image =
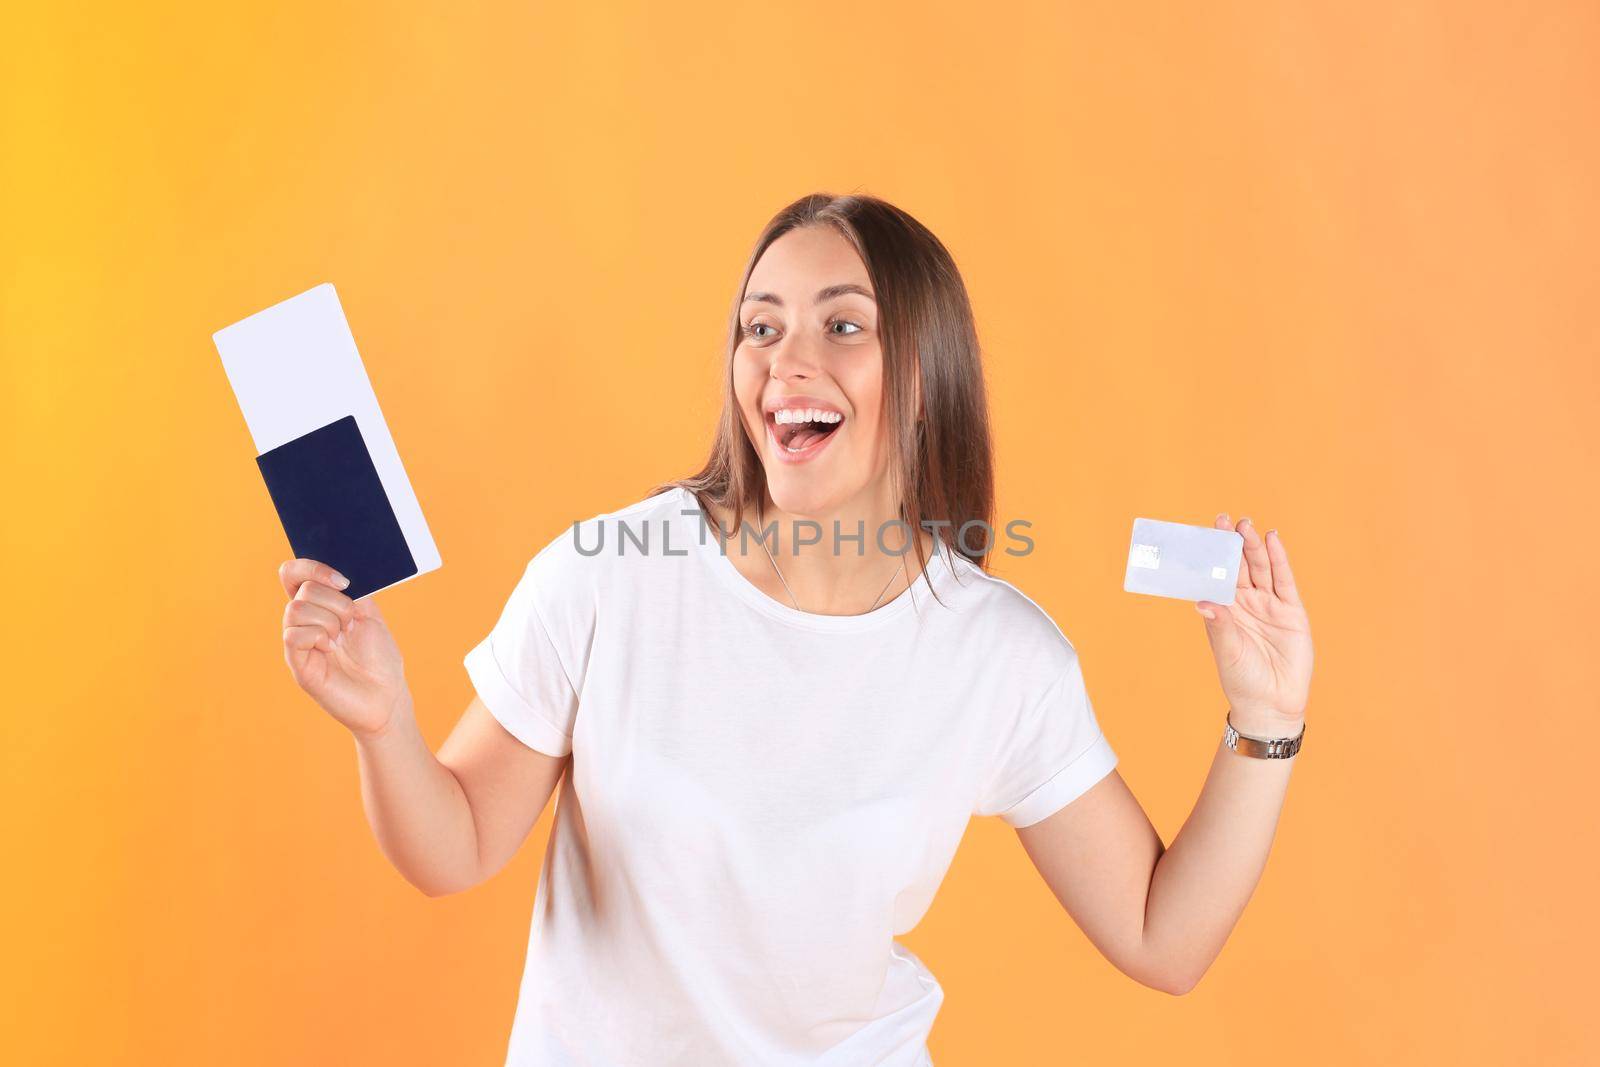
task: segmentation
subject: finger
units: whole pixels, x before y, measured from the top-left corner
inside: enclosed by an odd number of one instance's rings
[[[348,597],[316,581],[308,581],[302,585],[292,600],[312,603],[330,611],[338,617],[341,624],[348,624],[355,615],[355,601]]]
[[[1236,577],[1236,588],[1252,588],[1247,567],[1242,559]],[[1235,528],[1227,512],[1221,512],[1217,517],[1215,524],[1216,528],[1234,532]]]
[[[340,590],[348,587],[350,581],[330,566],[318,561],[305,558],[296,558],[282,562],[278,570],[279,577],[287,596],[294,597],[303,583],[310,581],[322,583],[335,590]]]
[[[1266,547],[1272,566],[1273,588],[1278,597],[1289,604],[1300,605],[1301,601],[1285,547],[1276,529],[1267,531],[1266,540]]]
[[[370,618],[380,621],[384,621],[384,617],[378,606],[375,594],[369,594],[358,599],[352,601],[354,613],[357,618]]]
[[[1248,565],[1250,585],[1258,589],[1272,590],[1272,578],[1270,562],[1265,546],[1257,530],[1249,518],[1241,518],[1236,529],[1244,538],[1243,555]]]
[[[322,630],[330,639],[338,636],[343,626],[343,621],[334,612],[305,600],[297,599],[289,602],[284,612],[283,623],[285,627],[314,626]]]
[[[1207,635],[1220,661],[1230,661],[1237,657],[1239,643],[1241,639],[1239,628],[1229,606],[1203,600],[1196,603],[1196,609],[1204,618]]]
[[[327,634],[321,627],[308,625],[286,626],[284,632],[284,642],[287,647],[301,651],[307,651],[315,649],[330,651],[332,646]]]

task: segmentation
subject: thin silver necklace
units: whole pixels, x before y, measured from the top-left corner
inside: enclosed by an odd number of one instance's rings
[[[765,541],[764,534],[765,527],[762,504],[759,500],[757,505],[758,521],[758,533],[757,538],[774,569],[796,610],[801,611],[797,601]],[[867,609],[868,613],[875,610],[890,587],[901,568],[898,562],[895,569],[871,606]]]

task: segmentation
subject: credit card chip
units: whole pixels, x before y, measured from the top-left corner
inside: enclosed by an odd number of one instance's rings
[[[1130,559],[1132,566],[1149,569],[1159,569],[1160,553],[1159,545],[1134,544]]]

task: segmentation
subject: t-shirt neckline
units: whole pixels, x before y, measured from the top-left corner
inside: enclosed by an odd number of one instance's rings
[[[853,615],[831,615],[807,612],[773,599],[744,577],[721,548],[693,492],[679,485],[679,500],[685,510],[694,509],[682,518],[694,525],[692,541],[697,554],[738,598],[767,616],[790,625],[824,632],[852,632],[881,626],[920,606],[931,601],[923,575],[919,575],[893,599],[866,613]],[[927,578],[937,589],[950,570],[945,547],[938,544],[926,564]]]

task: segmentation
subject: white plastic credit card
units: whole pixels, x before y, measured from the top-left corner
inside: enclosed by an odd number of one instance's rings
[[[1233,604],[1242,556],[1243,538],[1238,532],[1137,517],[1133,525],[1124,584],[1125,591],[1194,601],[1205,600],[1224,605]]]

